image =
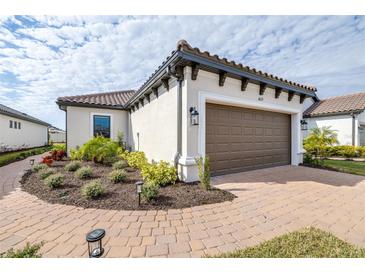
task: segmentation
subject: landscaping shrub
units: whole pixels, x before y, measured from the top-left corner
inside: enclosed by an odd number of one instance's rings
[[[46,164],[40,163],[41,164],[37,164],[33,166],[31,170],[33,171],[31,172],[39,172],[40,170],[48,168],[48,166]]]
[[[42,157],[42,161],[40,161],[48,166],[51,166],[53,162],[52,156],[51,155],[47,155],[47,156]]]
[[[328,152],[327,147],[332,146],[339,143],[338,142],[337,137],[337,133],[333,130],[330,129],[330,127],[324,127],[320,128],[316,128],[312,129],[310,134],[304,139],[304,143],[303,145],[306,152],[312,155],[316,158],[318,158],[322,159],[328,156]]]
[[[104,163],[104,161],[108,161],[109,159],[117,157],[118,149],[119,148],[118,144],[110,139],[101,136],[97,136],[92,138],[79,149],[74,149],[70,151],[72,161],[73,160],[82,160],[93,161],[99,163]]]
[[[6,253],[0,254],[0,258],[40,258],[41,256],[41,254],[39,253],[41,246],[42,248],[43,243],[38,244],[34,244],[32,245],[28,242],[24,248],[15,250],[13,249],[8,250]]]
[[[38,174],[40,174],[40,178],[43,180],[45,179],[49,176],[56,173],[56,170],[51,168],[48,168],[48,167],[44,169],[41,169],[40,173]]]
[[[210,190],[211,188],[210,177],[211,179],[210,170],[210,164],[209,157],[204,157],[206,158],[200,157],[196,159],[196,162],[198,166],[198,172],[200,183],[203,188],[207,190]]]
[[[62,185],[62,184],[64,180],[64,176],[60,173],[56,173],[56,174],[51,175],[47,177],[44,181],[46,185],[52,189],[56,188]]]
[[[113,164],[113,168],[114,170],[118,169],[122,169],[128,167],[128,163],[124,160],[119,160],[121,161],[118,161]]]
[[[80,179],[84,179],[91,178],[93,173],[93,171],[91,167],[89,166],[84,166],[86,167],[82,167],[78,169],[75,173],[76,177]]]
[[[99,197],[104,194],[105,190],[105,189],[100,180],[94,180],[86,184],[82,187],[81,192],[84,197],[88,199],[95,199]]]
[[[124,159],[125,159],[130,167],[141,169],[146,165],[148,164],[148,162],[144,152],[138,152],[140,151],[131,152],[125,151],[120,154],[120,156]]]
[[[81,162],[79,161],[72,161],[66,165],[64,169],[67,171],[73,172],[77,170],[81,167]]]
[[[122,131],[118,131],[117,136],[117,143],[121,149],[122,147],[123,151],[125,149],[124,134]]]
[[[360,146],[355,149],[357,149],[357,153],[359,157],[365,157],[365,146]]]
[[[142,187],[142,192],[141,194],[145,201],[146,200],[148,202],[156,198],[158,195],[159,186],[157,184],[149,183],[144,183]]]
[[[66,150],[66,144],[53,144],[52,147],[52,151],[57,150],[67,151]]]
[[[62,159],[66,157],[66,153],[65,150],[52,150],[51,153],[52,160],[57,161],[59,161],[64,160]]]
[[[145,182],[156,185],[161,186],[168,185],[166,184],[174,183],[177,179],[177,173],[176,168],[172,166],[168,163],[164,161],[160,161],[159,163],[146,164],[142,167],[141,172],[142,177]]]
[[[111,181],[115,183],[118,183],[122,182],[126,179],[127,175],[126,171],[125,171],[121,169],[116,169],[109,173],[109,176],[108,176]]]

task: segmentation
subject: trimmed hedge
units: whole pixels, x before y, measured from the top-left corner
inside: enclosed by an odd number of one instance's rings
[[[327,147],[325,148],[327,156],[330,157],[343,157],[350,158],[361,157],[365,157],[365,146],[358,146],[358,147],[347,145],[343,145],[341,146],[337,146]]]
[[[11,163],[14,162],[22,160],[30,156],[41,154],[48,151],[52,149],[52,147],[50,146],[46,146],[44,147],[36,148],[19,151],[11,152],[7,152],[0,154],[0,167]]]

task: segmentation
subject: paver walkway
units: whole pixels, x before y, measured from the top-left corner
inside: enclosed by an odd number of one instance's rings
[[[85,257],[87,248],[84,235],[92,228],[106,228],[105,247],[107,257],[199,257],[205,254],[212,254],[247,247],[281,234],[311,225],[330,231],[341,238],[355,244],[365,246],[365,177],[303,167],[285,166],[212,178],[215,186],[231,191],[239,197],[233,201],[178,210],[158,211],[126,211],[91,209],[83,209],[78,207],[46,203],[27,193],[17,189],[0,198],[0,253],[11,247],[22,247],[27,242],[45,242],[42,251],[44,257]],[[1,169],[0,185],[9,182],[11,173],[16,180],[18,168],[27,166],[27,161],[16,163],[17,167],[10,165]]]

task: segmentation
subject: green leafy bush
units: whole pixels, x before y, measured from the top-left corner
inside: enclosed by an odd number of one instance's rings
[[[41,169],[40,173],[39,171],[40,177],[40,178],[44,180],[45,179],[51,175],[56,173],[56,170],[51,168],[43,168],[45,169]]]
[[[56,173],[56,174],[51,175],[44,180],[45,184],[52,189],[57,188],[62,185],[62,184],[64,180],[64,176],[60,173]]]
[[[41,154],[45,152],[50,150],[51,148],[50,146],[46,146],[44,147],[36,148],[19,151],[5,152],[0,154],[0,167],[16,161],[22,160],[30,156]]]
[[[131,152],[125,151],[120,154],[120,156],[124,159],[125,159],[130,167],[141,169],[146,165],[148,164],[148,162],[144,152],[138,152],[140,151]]]
[[[322,160],[326,157],[328,156],[328,152],[327,147],[332,146],[338,143],[336,130],[331,130],[330,127],[323,127],[321,128],[316,128],[312,129],[309,135],[304,139],[304,143],[303,145],[306,152],[307,153],[314,156],[314,158]]]
[[[95,199],[99,197],[105,193],[105,189],[100,180],[94,180],[86,184],[82,187],[81,192],[84,197],[88,199]]]
[[[158,196],[159,187],[157,184],[149,183],[144,183],[142,187],[142,192],[141,194],[144,200],[145,200],[148,202],[154,199]]]
[[[142,167],[141,174],[144,181],[148,183],[160,186],[163,186],[171,183],[175,183],[177,179],[177,173],[176,168],[172,166],[168,163],[164,161],[157,162],[159,163],[146,164]]]
[[[210,181],[211,177],[210,172],[210,164],[209,157],[206,156],[205,158],[202,157],[196,158],[196,162],[198,166],[198,172],[200,183],[203,188],[207,190],[209,190],[211,189],[211,185]]]
[[[128,167],[128,163],[124,160],[119,160],[121,161],[118,161],[113,164],[113,168],[114,170],[118,169],[122,169]]]
[[[117,157],[118,149],[119,148],[118,144],[110,139],[100,136],[96,136],[98,137],[94,137],[84,144],[81,148],[74,150],[70,151],[72,161],[73,160],[83,160],[92,161],[100,163],[103,163],[109,159]]]
[[[53,144],[52,147],[51,151],[58,151],[63,150],[61,151],[66,151],[66,144]]]
[[[40,170],[48,168],[48,166],[46,164],[40,163],[41,164],[37,164],[33,166],[31,170],[33,171],[31,172],[39,172]]]
[[[112,182],[117,183],[123,182],[125,180],[127,176],[126,171],[125,171],[121,169],[116,169],[109,173],[109,178]]]
[[[70,159],[74,161],[75,160],[83,160],[83,156],[82,152],[78,146],[77,145],[76,149],[70,149]]]
[[[0,254],[0,258],[40,258],[41,256],[41,254],[39,253],[41,246],[42,248],[43,243],[35,244],[31,245],[28,241],[23,249],[16,249],[18,250],[11,249],[6,252],[7,253]]]
[[[357,153],[359,157],[365,157],[365,146],[361,146],[357,147]]]
[[[81,162],[79,161],[72,161],[66,165],[64,169],[67,171],[73,172],[77,170],[81,167]]]
[[[76,177],[80,179],[84,179],[91,178],[93,174],[93,171],[91,167],[89,166],[85,166],[80,168],[75,172]]]

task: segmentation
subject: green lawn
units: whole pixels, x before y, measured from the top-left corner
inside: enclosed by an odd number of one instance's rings
[[[331,168],[335,169],[339,171],[360,175],[364,175],[365,177],[365,162],[360,162],[345,160],[332,160],[326,159],[328,160],[324,160],[322,166]]]
[[[228,253],[224,253],[217,256],[223,258],[365,258],[365,249],[356,247],[348,243],[343,241],[331,234],[315,228],[310,227],[283,235],[262,243],[256,246]]]
[[[22,160],[30,156],[44,153],[44,152],[48,151],[53,147],[49,146],[44,146],[46,147],[34,148],[20,151],[12,152],[8,152],[0,154],[0,167],[16,161]]]

